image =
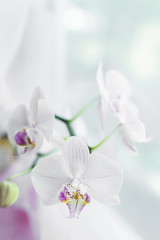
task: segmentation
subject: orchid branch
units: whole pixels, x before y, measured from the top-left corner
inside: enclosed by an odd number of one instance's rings
[[[13,179],[26,174],[32,171],[33,167],[32,169],[31,167],[17,174],[11,176],[6,180],[9,181]]]
[[[90,147],[89,148],[90,153],[95,150],[99,147],[111,137],[112,137],[112,135],[122,126],[121,122],[119,125],[118,123],[118,126],[112,130],[112,132],[98,144],[96,146]]]
[[[29,168],[21,172],[11,176],[6,180],[9,181],[20,176],[22,176],[32,171],[32,170],[36,165],[40,158],[45,157],[54,153],[58,150],[55,149],[52,149],[52,150],[46,153],[37,153],[37,157],[36,158],[32,164]]]
[[[75,120],[84,112],[91,106],[92,106],[92,104],[96,102],[99,98],[99,96],[97,97],[92,100],[79,111],[71,120],[68,121],[71,123]]]
[[[63,122],[66,126],[70,134],[70,136],[74,136],[76,135],[71,125],[71,123],[75,120],[84,112],[95,102],[99,99],[99,96],[97,97],[92,100],[79,111],[73,118],[69,120],[63,117],[56,115],[55,114],[55,118]]]
[[[63,122],[66,126],[70,135],[71,136],[75,136],[76,135],[70,123],[71,123],[70,120],[68,120],[64,118],[57,115],[55,115],[55,118]]]

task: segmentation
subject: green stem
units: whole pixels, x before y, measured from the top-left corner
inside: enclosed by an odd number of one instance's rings
[[[71,120],[68,121],[71,123],[76,119],[85,111],[96,101],[99,99],[99,96],[95,98],[82,108]]]
[[[94,151],[95,150],[99,147],[111,137],[112,137],[112,135],[122,126],[121,122],[117,127],[113,129],[111,133],[98,144],[96,146],[90,147],[89,148],[90,152]]]
[[[13,179],[26,174],[32,171],[32,168],[31,167],[29,168],[28,169],[21,172],[17,174],[11,176],[6,180],[9,181]]]
[[[29,169],[33,169],[36,165],[39,160],[40,157],[39,157],[37,153],[37,156],[33,163],[31,165]]]
[[[70,124],[69,122],[68,124],[66,124],[68,130],[70,134],[70,136],[75,136],[76,135],[73,129]]]
[[[68,120],[64,118],[57,115],[55,115],[55,118],[63,122],[66,126],[70,135],[71,136],[75,136],[75,133],[73,129],[70,124],[71,123],[70,120]]]
[[[37,157],[36,158],[32,164],[29,168],[17,174],[11,176],[6,180],[9,181],[13,179],[26,174],[32,171],[32,170],[36,165],[39,159],[39,158],[49,156],[47,155],[51,155],[51,154],[56,152],[57,150],[56,149],[52,149],[52,150],[46,153],[37,153]]]
[[[61,121],[65,124],[66,124],[66,126],[69,132],[70,136],[75,136],[75,133],[72,127],[71,128],[71,123],[76,119],[85,111],[96,101],[98,101],[96,100],[100,98],[98,97],[97,97],[91,101],[80,110],[73,118],[69,120],[60,116],[56,115],[55,114],[55,118]]]
[[[55,114],[55,118],[65,123],[65,124],[69,122],[70,121],[66,119]]]
[[[40,157],[45,157],[51,155],[51,154],[56,152],[57,150],[58,149],[53,149],[51,150],[46,153],[37,153],[37,156]]]

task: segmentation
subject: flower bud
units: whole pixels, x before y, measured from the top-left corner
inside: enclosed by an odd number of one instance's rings
[[[15,183],[7,181],[4,181],[0,183],[0,207],[4,208],[12,205],[17,200],[19,193],[19,189],[17,185]]]

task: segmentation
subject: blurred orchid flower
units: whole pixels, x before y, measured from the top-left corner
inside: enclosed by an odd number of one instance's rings
[[[10,240],[11,236],[15,236],[13,238],[17,240],[25,240],[29,239],[31,240],[35,240],[39,239],[39,234],[37,230],[37,225],[38,217],[37,219],[39,209],[38,207],[39,205],[37,200],[37,195],[34,190],[29,177],[31,176],[27,175],[22,178],[18,178],[14,181],[18,186],[20,190],[19,197],[15,204],[11,206],[4,209],[0,207],[0,235],[2,239],[6,240]],[[24,161],[15,161],[12,158],[12,163],[8,164],[7,168],[0,167],[0,182],[4,181],[10,176],[25,169],[28,164]],[[3,161],[5,156],[7,163],[11,160],[6,158],[11,158],[6,151],[0,151],[0,162]],[[0,146],[1,150],[6,146],[0,141]],[[8,150],[9,152],[12,150]]]
[[[17,146],[19,155],[25,157],[23,156],[28,156],[28,154],[33,154],[37,153],[43,142],[43,137],[44,137],[49,141],[51,141],[53,131],[54,115],[51,108],[48,104],[44,98],[44,94],[41,89],[38,87],[34,90],[34,92],[32,96],[30,104],[29,109],[24,105],[18,105],[14,110],[9,121],[8,128],[8,135],[9,139],[12,144]]]
[[[137,152],[137,150],[134,142],[145,142],[149,140],[146,136],[146,132],[144,124],[140,121],[139,116],[139,112],[137,106],[129,100],[131,89],[129,83],[125,77],[119,72],[115,70],[109,70],[106,74],[106,78],[104,83],[103,68],[102,63],[100,63],[97,70],[97,82],[99,90],[101,97],[100,118],[101,116],[102,123],[104,123],[104,119],[108,111],[112,112],[119,120],[122,124],[122,138],[123,142],[128,149],[135,153]]]
[[[50,205],[60,202],[66,203],[69,209],[70,217],[78,217],[84,206],[90,202],[91,197],[101,202],[113,205],[119,204],[119,199],[117,194],[119,193],[122,183],[123,178],[121,170],[116,163],[104,155],[98,154],[90,154],[87,145],[83,142],[81,138],[77,137],[70,137],[65,142],[63,146],[62,152],[62,156],[57,154],[40,161],[38,163],[32,171],[31,178],[36,191],[41,196],[44,203]]]

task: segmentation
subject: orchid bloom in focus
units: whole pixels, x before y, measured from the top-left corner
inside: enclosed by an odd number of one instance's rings
[[[102,122],[108,111],[112,112],[119,120],[122,124],[122,138],[123,142],[128,149],[135,153],[137,152],[134,142],[145,142],[149,140],[146,136],[146,132],[144,124],[140,121],[138,109],[136,105],[129,100],[131,90],[129,83],[125,77],[119,72],[115,70],[109,70],[106,74],[105,82],[104,80],[102,63],[100,63],[97,70],[97,82],[99,90],[101,97],[101,118]]]
[[[82,139],[78,137],[69,137],[65,142],[63,146],[62,152],[62,156],[57,154],[46,158],[39,161],[32,171],[31,180],[32,178],[33,185],[45,204],[50,205],[55,204],[59,202],[66,203],[69,209],[70,217],[77,217],[78,219],[80,213],[84,207],[86,205],[90,202],[92,198],[104,203],[115,205],[119,203],[119,198],[117,194],[119,193],[122,184],[123,178],[122,172],[115,162],[104,155],[94,153],[93,155],[89,153],[88,147]]]
[[[9,121],[8,128],[8,135],[9,139],[12,144],[17,146],[17,149],[20,157],[28,156],[28,154],[34,154],[38,152],[43,142],[43,137],[44,137],[49,141],[51,140],[53,131],[54,115],[51,108],[48,104],[44,98],[44,95],[42,91],[38,86],[34,91],[33,95],[32,96],[30,104],[29,109],[24,105],[18,105],[14,110]]]

